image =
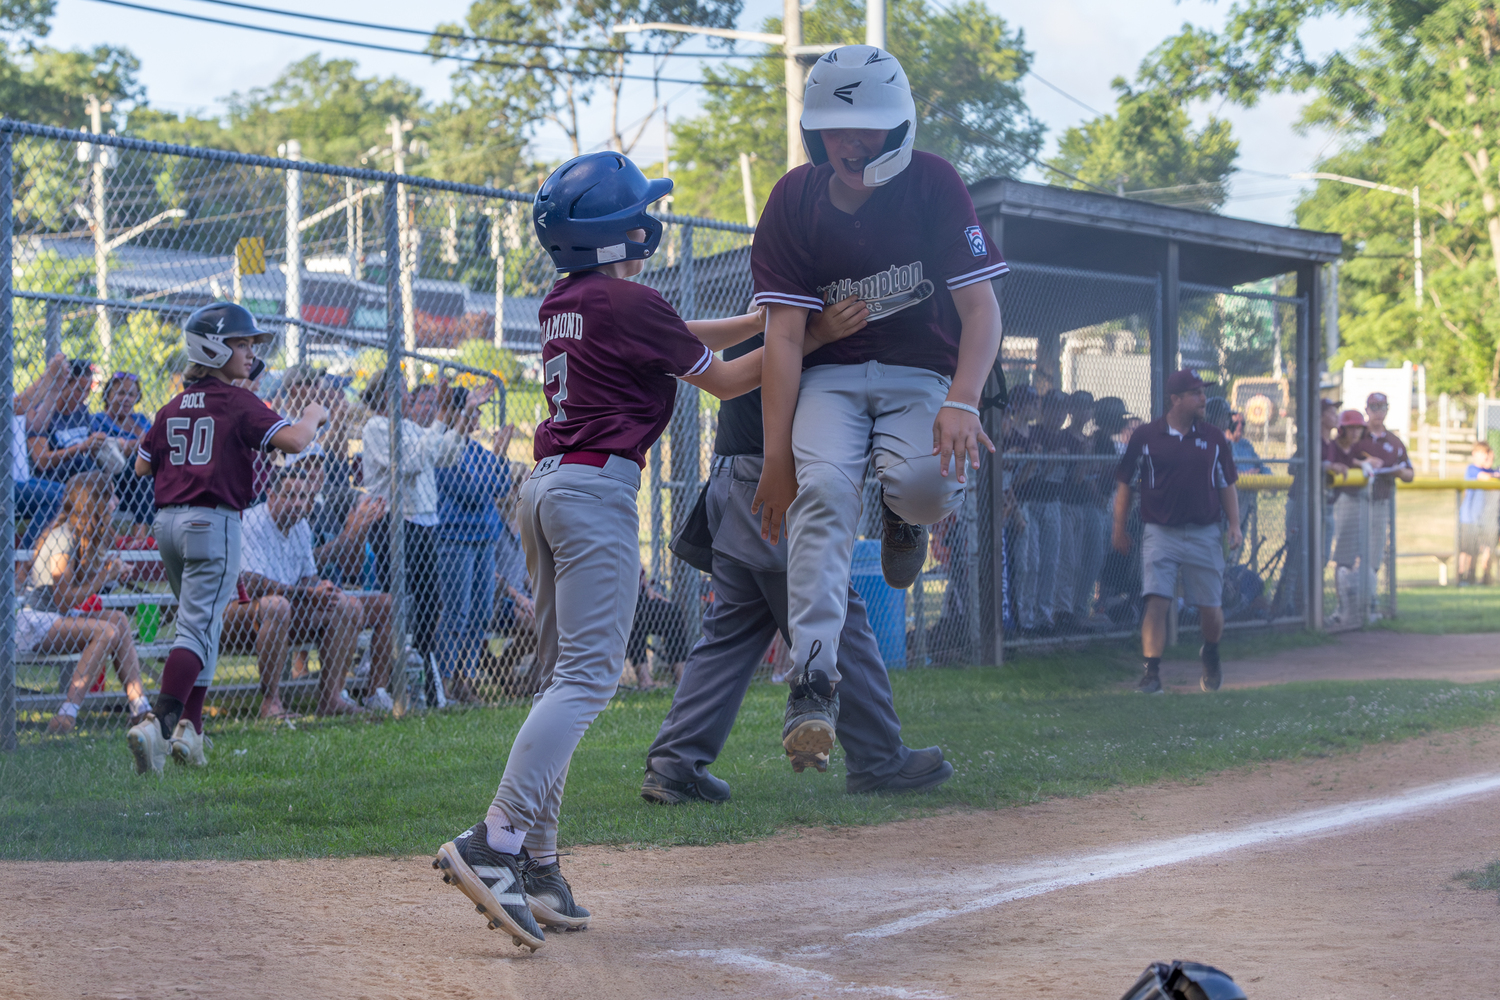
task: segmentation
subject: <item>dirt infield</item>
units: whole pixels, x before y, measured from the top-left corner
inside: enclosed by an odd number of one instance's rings
[[[990,813],[955,814],[879,827],[797,833],[753,844],[651,851],[586,848],[567,860],[567,873],[596,922],[586,933],[554,934],[534,957],[514,948],[435,875],[426,856],[302,862],[3,864],[0,875],[0,995],[23,997],[583,998],[590,1000],[720,997],[1116,998],[1150,960],[1184,957],[1220,964],[1242,982],[1251,998],[1488,997],[1500,979],[1500,909],[1495,894],[1462,889],[1450,876],[1500,857],[1500,729],[1485,727],[1323,759],[1246,768],[1200,784],[1131,789]],[[1243,660],[1228,669],[1233,683],[1251,682],[1263,669]],[[1432,655],[1433,637],[1377,636],[1381,649],[1411,638]],[[1329,657],[1326,647],[1277,657]],[[1345,645],[1335,657],[1360,662]]]

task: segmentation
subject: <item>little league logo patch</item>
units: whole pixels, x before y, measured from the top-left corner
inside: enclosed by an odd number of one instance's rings
[[[980,226],[973,226],[965,228],[965,234],[973,256],[978,257],[986,257],[988,253],[984,234]]]

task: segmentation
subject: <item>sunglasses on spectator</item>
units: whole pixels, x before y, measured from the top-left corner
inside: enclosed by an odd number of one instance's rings
[[[121,371],[117,371],[110,377],[110,382],[126,381],[139,382],[139,377],[134,373]]]

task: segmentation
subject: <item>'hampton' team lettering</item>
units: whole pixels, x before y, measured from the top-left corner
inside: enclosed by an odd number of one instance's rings
[[[199,408],[205,408],[205,392],[190,392],[183,395],[180,405],[180,409]]]
[[[541,325],[542,336],[544,341],[558,338],[582,340],[583,330],[583,314],[570,312],[557,314],[544,320]]]
[[[888,296],[917,288],[923,281],[923,263],[919,260],[906,265],[896,266],[861,279],[840,279],[818,289],[825,304],[832,305],[854,294],[866,301]]]

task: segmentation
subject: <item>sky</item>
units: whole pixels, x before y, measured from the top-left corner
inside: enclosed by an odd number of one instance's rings
[[[92,0],[59,0],[48,43],[62,48],[87,47],[106,42],[128,47],[141,61],[141,78],[151,105],[175,112],[218,113],[227,95],[270,83],[285,66],[312,53],[358,60],[363,74],[399,75],[420,85],[430,98],[447,96],[451,66],[423,57],[369,51],[341,45],[269,35],[106,5]],[[1143,57],[1185,22],[1216,27],[1222,23],[1228,5],[1195,0],[1053,0],[1039,5],[987,0],[989,6],[1025,34],[1027,47],[1035,53],[1034,74],[1024,82],[1031,111],[1049,128],[1044,156],[1051,153],[1063,131],[1094,116],[1081,105],[1107,112],[1113,110],[1112,78],[1133,76]],[[1309,184],[1285,176],[1310,169],[1319,157],[1335,147],[1336,138],[1318,130],[1300,135],[1295,126],[1304,99],[1286,95],[1269,97],[1253,109],[1220,108],[1240,142],[1239,167],[1224,214],[1277,224],[1291,224],[1297,194]],[[345,0],[250,0],[264,6],[420,29],[462,20],[467,0],[362,0],[357,6]],[[240,22],[269,24],[309,33],[421,49],[423,38],[280,18],[192,0],[141,0],[148,5]],[[1349,43],[1357,34],[1357,24],[1333,20],[1317,24],[1309,36],[1311,56]],[[667,85],[673,119],[696,114],[701,88]],[[748,0],[739,27],[756,31],[765,17],[781,14],[780,0]],[[642,162],[660,161],[663,129],[653,120],[632,155]],[[569,149],[559,130],[545,128],[534,143],[539,158],[560,159]],[[600,105],[589,112],[584,147],[603,148],[608,109]],[[649,84],[640,84],[625,103],[639,114],[650,108]],[[671,62],[671,76],[696,77],[698,62],[679,58]],[[1022,179],[1042,181],[1045,175],[1033,167]],[[1192,109],[1200,123],[1214,109]],[[741,45],[739,52],[762,51],[757,45]],[[702,51],[696,40],[685,47]]]

